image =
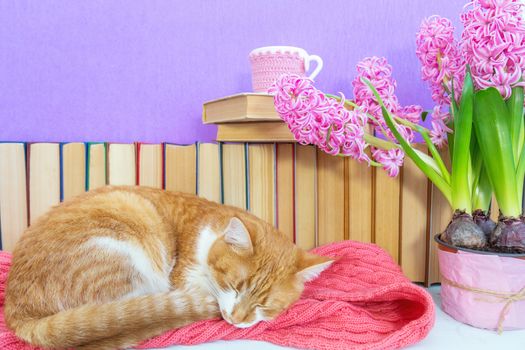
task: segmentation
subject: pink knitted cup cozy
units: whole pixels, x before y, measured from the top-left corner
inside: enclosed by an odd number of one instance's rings
[[[396,349],[418,342],[428,334],[434,323],[434,306],[431,296],[423,289],[413,284],[404,276],[399,267],[385,251],[375,245],[349,241],[324,245],[312,251],[318,254],[338,258],[336,262],[318,278],[307,284],[301,299],[274,321],[257,323],[254,327],[244,329],[236,328],[219,319],[197,322],[182,328],[172,330],[142,343],[137,349],[157,348],[172,345],[191,345],[219,340],[251,339],[270,342],[279,345],[304,349],[332,350],[371,349],[383,350]],[[1,310],[0,325],[0,349],[7,350],[23,349],[30,350],[35,348],[20,340],[6,327],[3,317],[3,307],[6,281],[11,261],[10,253],[0,252],[0,306]]]
[[[271,85],[284,73],[295,74],[302,76],[305,76],[305,70],[304,59],[297,53],[283,52],[279,52],[275,53],[255,54],[249,56],[252,68],[252,87],[255,92],[266,92]]]

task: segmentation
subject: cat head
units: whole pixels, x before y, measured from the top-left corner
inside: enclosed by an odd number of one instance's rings
[[[298,300],[304,288],[304,283],[316,278],[319,274],[331,265],[332,259],[311,254],[300,249],[287,240],[283,235],[270,225],[258,220],[245,220],[247,226],[239,218],[233,217],[230,221],[223,233],[211,247],[208,257],[208,264],[216,286],[216,295],[223,318],[229,323],[237,327],[243,328],[251,326],[260,321],[273,319],[292,304]]]

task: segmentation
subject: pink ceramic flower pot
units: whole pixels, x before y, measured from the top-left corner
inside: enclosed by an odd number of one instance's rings
[[[438,255],[441,278],[441,289],[442,307],[444,311],[458,321],[480,328],[502,331],[507,330],[525,329],[525,254],[498,254],[453,247],[440,240],[436,234],[435,240],[438,244]]]

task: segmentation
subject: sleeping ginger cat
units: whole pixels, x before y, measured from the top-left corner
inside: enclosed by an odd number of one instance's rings
[[[307,253],[292,244],[275,228],[243,210],[211,202],[194,196],[148,188],[128,187],[107,187],[81,195],[54,208],[28,228],[15,248],[5,299],[5,316],[7,324],[19,337],[34,345],[51,348],[112,349],[129,347],[170,329],[183,326],[195,321],[222,316],[229,323],[237,327],[248,327],[261,321],[273,319],[299,298],[305,282],[314,278],[331,264],[332,260]]]

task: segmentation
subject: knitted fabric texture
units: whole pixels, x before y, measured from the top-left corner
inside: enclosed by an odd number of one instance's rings
[[[385,251],[375,245],[348,241],[318,247],[311,252],[323,255],[338,258],[335,263],[319,277],[307,285],[301,299],[276,319],[270,322],[261,322],[250,328],[236,328],[219,319],[197,322],[181,328],[172,330],[142,343],[137,349],[157,348],[172,345],[191,345],[218,340],[250,339],[270,342],[279,345],[307,349],[333,350],[368,349],[396,349],[418,342],[428,334],[434,323],[434,306],[431,296],[423,289],[411,283],[402,273],[399,267]],[[10,331],[6,329],[3,317],[3,309],[6,280],[11,262],[11,255],[0,251],[0,349],[7,350],[23,349],[28,350],[35,348],[20,340]]]
[[[301,76],[305,76],[305,71],[304,58],[297,53],[283,52],[272,53],[268,52],[266,53],[258,53],[250,55],[249,57],[252,69],[252,87],[255,92],[267,92],[274,82],[284,73],[291,74],[297,74]]]

